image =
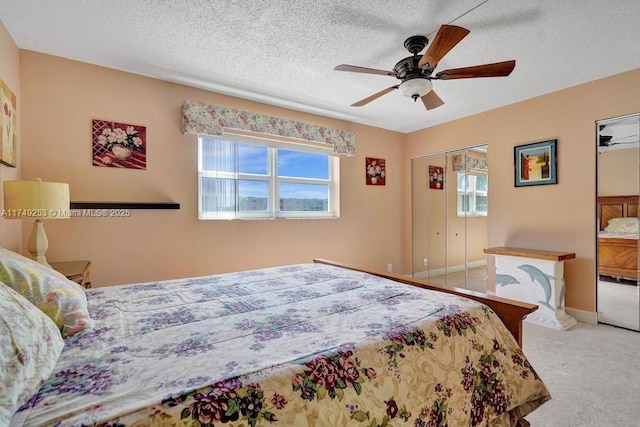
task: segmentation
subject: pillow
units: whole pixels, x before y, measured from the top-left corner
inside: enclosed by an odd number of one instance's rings
[[[60,329],[63,336],[69,336],[84,330],[90,323],[86,297],[83,288],[78,284],[69,280],[62,274],[46,266],[4,248],[0,248],[0,280],[20,294],[50,317]]]
[[[639,221],[638,217],[625,217],[621,218],[613,218],[608,221],[608,224],[605,228],[604,232],[617,233],[628,233],[626,234],[636,233],[637,235],[639,228]]]
[[[64,342],[59,330],[52,320],[27,300],[9,287],[0,282],[0,425],[8,425],[13,415],[19,407],[25,404],[41,387],[52,372],[55,364],[63,349]]]

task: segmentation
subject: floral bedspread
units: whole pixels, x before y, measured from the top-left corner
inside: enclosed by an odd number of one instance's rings
[[[489,308],[473,301],[397,283],[362,273],[320,264],[303,264],[220,275],[86,290],[93,327],[67,339],[57,366],[42,389],[12,417],[12,425],[197,426],[440,426],[511,425],[549,399],[549,393],[506,328]]]

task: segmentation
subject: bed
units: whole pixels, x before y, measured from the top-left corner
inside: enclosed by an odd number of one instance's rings
[[[638,202],[639,196],[604,196],[598,197],[597,205],[598,225],[598,275],[603,276],[608,276],[618,279],[638,280]]]
[[[399,426],[526,425],[522,418],[551,398],[547,389],[518,345],[522,316],[537,307],[473,292],[442,290],[403,277],[371,272],[320,259],[310,263],[192,278],[90,289],[86,290],[87,317],[82,314],[61,320],[65,346],[41,380],[32,395],[16,406],[9,425],[172,426]],[[3,276],[0,268],[0,280],[11,287],[17,279]],[[57,340],[51,330],[38,343]],[[510,325],[508,329],[489,305],[493,306]],[[85,323],[77,328],[77,318]]]

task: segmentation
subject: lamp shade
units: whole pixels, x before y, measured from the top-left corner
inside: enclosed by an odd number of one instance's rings
[[[415,78],[413,79],[407,80],[402,83],[399,88],[403,96],[410,97],[416,99],[419,97],[421,97],[431,91],[433,86],[432,81],[424,78]]]
[[[31,181],[3,181],[4,201],[4,217],[10,219],[62,219],[70,217],[70,208],[69,185],[65,183],[45,182],[38,179]]]

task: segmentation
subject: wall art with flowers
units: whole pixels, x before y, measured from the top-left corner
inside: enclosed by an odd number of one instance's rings
[[[386,185],[386,170],[385,159],[373,158],[366,157],[366,185]]]
[[[428,175],[429,187],[431,189],[440,189],[440,190],[444,189],[444,168],[439,166],[429,165]]]
[[[17,167],[17,103],[16,96],[2,80],[0,80],[0,163],[13,167]]]
[[[144,126],[120,123],[102,120],[93,119],[92,126],[93,166],[135,169],[146,170],[146,127]]]

